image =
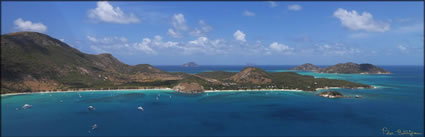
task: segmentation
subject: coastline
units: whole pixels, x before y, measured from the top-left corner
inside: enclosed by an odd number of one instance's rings
[[[37,92],[39,91],[33,92],[27,92],[13,93],[9,93],[1,94],[1,96],[18,95],[22,94],[26,94],[41,93],[41,94],[48,93],[57,93],[74,92],[82,92],[99,91],[130,91],[147,90],[173,90],[170,88],[153,88],[151,89],[114,89],[108,90],[110,89],[102,90],[77,90],[61,91],[57,91],[51,90],[53,91],[43,91]]]
[[[81,92],[100,91],[129,91],[148,90],[164,90],[175,91],[171,88],[153,88],[149,89],[116,89],[108,90],[110,89],[102,90],[78,90],[60,91],[49,91],[31,92],[12,93],[9,93],[1,94],[2,98],[3,96],[18,95],[24,94],[41,93],[41,94],[48,93],[56,93],[75,92]],[[316,91],[307,91],[296,89],[248,89],[230,90],[205,90],[204,92],[208,93],[211,92],[238,92],[261,91],[280,91],[299,92],[314,92],[322,90],[333,89],[341,89],[344,87],[328,87],[324,88],[316,88]],[[371,85],[373,89],[376,89],[378,87]],[[356,89],[364,89],[363,87],[359,87]]]
[[[315,92],[313,91],[306,91],[294,89],[244,89],[242,90],[206,90],[203,92],[236,92],[243,91],[241,92],[246,91],[286,91],[301,92]]]

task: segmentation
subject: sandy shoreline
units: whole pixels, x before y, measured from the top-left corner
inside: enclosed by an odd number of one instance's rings
[[[16,95],[24,94],[41,93],[56,93],[73,92],[82,92],[99,91],[130,91],[147,90],[173,90],[170,88],[153,88],[151,89],[112,89],[96,90],[77,90],[61,91],[50,91],[34,92],[30,92],[14,93],[9,93],[1,94],[1,96]]]
[[[299,90],[293,89],[250,89],[248,90],[206,90],[203,92],[226,92],[241,91],[289,91],[304,92],[310,92],[308,91]]]
[[[61,91],[49,91],[35,92],[31,92],[13,93],[9,93],[1,94],[1,96],[18,95],[23,94],[42,93],[55,93],[74,92],[80,92],[99,91],[129,91],[148,90],[174,90],[171,88],[153,88],[151,89],[115,89],[109,90],[111,89],[101,90],[79,90]],[[314,91],[307,91],[295,89],[245,89],[243,90],[206,90],[203,92],[235,92],[254,91],[281,91],[300,92],[316,92]],[[316,88],[316,91],[331,89],[340,89],[343,87],[329,87],[325,88]],[[365,89],[361,87],[360,87],[357,89]],[[373,86],[374,89],[378,87],[374,86]]]

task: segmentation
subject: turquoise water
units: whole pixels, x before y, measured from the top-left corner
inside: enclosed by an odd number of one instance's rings
[[[337,79],[343,79],[377,86],[377,89],[336,89],[346,95],[361,95],[361,98],[328,99],[317,96],[315,92],[263,91],[204,93],[200,95],[189,95],[181,94],[168,90],[109,91],[64,92],[60,93],[40,93],[4,96],[1,97],[2,123],[2,136],[8,136],[12,135],[21,136],[31,135],[36,136],[103,136],[107,135],[118,136],[152,136],[183,135],[251,135],[266,136],[270,135],[291,136],[297,135],[302,136],[383,136],[382,128],[386,127],[392,130],[403,129],[424,133],[424,79],[422,66],[383,66],[394,74],[387,75],[327,74],[320,74],[309,72],[296,72],[305,75]],[[174,70],[195,73],[220,69],[228,71],[239,71],[244,66],[231,66],[196,68],[196,72],[191,68],[166,67],[158,67],[166,71]],[[267,71],[285,71],[290,66],[261,66]],[[32,108],[21,110],[15,110],[25,104],[32,104]],[[97,110],[89,111],[87,106],[94,106]],[[137,110],[137,106],[143,106],[144,112]],[[95,130],[90,129],[93,124],[98,125]]]

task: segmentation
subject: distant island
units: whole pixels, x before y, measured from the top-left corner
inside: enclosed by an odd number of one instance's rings
[[[199,65],[194,62],[189,62],[182,65],[184,67],[198,67]]]
[[[172,73],[160,70],[148,64],[128,65],[121,62],[110,54],[103,54],[95,55],[83,53],[61,41],[44,34],[35,32],[17,32],[8,34],[1,35],[1,93],[28,92],[55,91],[80,90],[128,89],[146,89],[165,88],[184,93],[198,93],[208,91],[237,90],[286,90],[315,91],[319,89],[336,87],[345,88],[372,88],[372,86],[348,81],[322,78],[315,78],[311,76],[300,75],[294,72],[266,72],[260,68],[252,67],[247,67],[237,73],[220,71],[210,72],[204,72],[197,74],[190,74],[179,72]],[[195,63],[188,63],[188,66],[194,66]]]
[[[307,71],[311,71],[319,73],[334,73],[353,74],[390,74],[392,73],[388,71],[371,64],[357,64],[352,62],[348,62],[346,63],[342,63],[331,66],[324,68],[320,68],[309,63],[297,66],[291,69],[292,70]]]
[[[291,70],[306,71],[316,71],[320,70],[320,68],[310,63],[305,63],[307,64],[300,65],[293,68]]]

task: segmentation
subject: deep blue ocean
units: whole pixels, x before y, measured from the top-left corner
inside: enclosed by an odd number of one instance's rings
[[[382,129],[386,128],[395,133],[397,129],[408,130],[423,134],[413,136],[423,136],[424,130],[424,66],[379,66],[394,73],[393,74],[381,75],[337,74],[320,74],[309,72],[296,72],[301,74],[334,79],[342,79],[376,86],[376,89],[335,89],[346,95],[361,95],[363,98],[352,98],[330,99],[320,97],[316,95],[324,90],[313,92],[278,91],[211,92],[198,95],[186,95],[167,90],[96,91],[49,93],[41,93],[1,96],[1,136],[159,136],[180,135],[197,136],[203,135],[218,136],[269,136],[273,135],[280,136],[389,136],[382,133]],[[177,66],[155,66],[165,71],[195,73],[219,70],[237,72],[246,66],[204,66],[188,68]],[[294,66],[256,66],[271,72],[280,72],[285,71]],[[19,110],[24,104],[31,104],[32,108]],[[88,111],[87,106],[94,106],[96,110]],[[138,111],[137,106],[142,106],[144,111]],[[96,129],[91,129],[94,124],[98,125]]]

